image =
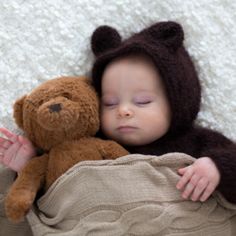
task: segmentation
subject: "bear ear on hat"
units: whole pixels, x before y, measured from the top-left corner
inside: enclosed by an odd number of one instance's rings
[[[91,46],[92,50],[96,57],[107,51],[111,49],[113,49],[117,47],[121,44],[121,37],[117,30],[109,26],[104,25],[97,28],[93,33],[91,39]]]
[[[173,50],[175,51],[180,47],[182,46],[184,38],[184,33],[182,28],[181,25],[175,22],[171,21],[166,21],[168,22],[160,22],[153,25],[147,29],[149,35],[150,35],[163,44],[168,48]]]

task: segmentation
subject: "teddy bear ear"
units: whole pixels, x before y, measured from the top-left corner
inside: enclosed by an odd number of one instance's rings
[[[121,43],[121,37],[117,30],[109,26],[104,25],[99,27],[93,32],[91,40],[91,46],[92,50],[96,57],[109,50],[118,47]]]
[[[13,114],[15,121],[18,126],[18,127],[23,129],[23,106],[25,99],[27,96],[28,95],[24,95],[24,96],[20,98],[14,103],[13,110]]]
[[[149,34],[150,35],[163,44],[168,48],[174,50],[175,52],[178,48],[182,46],[184,38],[184,33],[182,28],[181,25],[175,22],[169,21],[165,22],[161,22],[154,24],[154,25],[147,29]]]

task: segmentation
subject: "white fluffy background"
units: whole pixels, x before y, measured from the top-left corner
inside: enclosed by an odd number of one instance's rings
[[[197,119],[200,124],[222,132],[231,139],[236,140],[236,13],[236,0],[200,0],[196,1],[182,0],[89,0],[0,0],[0,126],[4,126],[14,131],[19,131],[16,127],[12,118],[12,103],[19,97],[29,91],[40,83],[54,77],[64,75],[89,75],[93,60],[93,56],[90,49],[90,37],[94,29],[99,25],[106,24],[116,27],[124,38],[132,34],[157,21],[174,20],[182,24],[185,31],[185,44],[193,58],[201,79],[203,90],[201,111]]]

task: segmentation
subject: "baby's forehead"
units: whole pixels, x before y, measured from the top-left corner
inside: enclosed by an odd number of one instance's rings
[[[143,95],[147,94],[154,93],[154,90],[148,89],[135,89],[131,92],[134,94],[142,94],[140,95],[145,94]],[[109,90],[103,90],[102,95],[109,95],[107,96],[111,95],[118,94],[118,93],[122,95],[123,94],[122,91],[121,91],[114,89],[109,89],[111,90],[107,89]]]
[[[124,55],[116,58],[111,61],[107,66],[108,67],[109,67],[115,64],[124,63],[131,63],[135,64],[140,63],[146,64],[153,67],[157,69],[157,68],[154,63],[151,57],[144,53],[132,53],[130,54]]]

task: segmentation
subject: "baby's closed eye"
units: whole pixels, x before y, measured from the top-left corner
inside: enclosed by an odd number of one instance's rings
[[[106,107],[110,107],[118,105],[119,102],[118,99],[114,98],[103,98],[102,101],[102,105]]]
[[[140,96],[142,97],[135,97],[134,99],[134,103],[138,105],[145,105],[149,104],[154,100],[152,98],[148,97],[144,97]]]

